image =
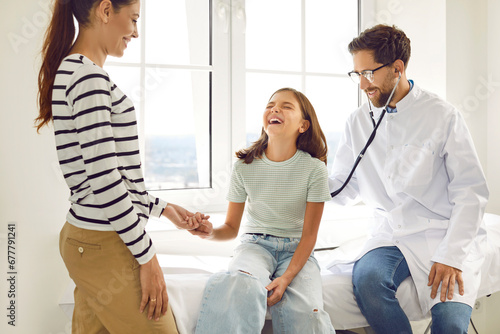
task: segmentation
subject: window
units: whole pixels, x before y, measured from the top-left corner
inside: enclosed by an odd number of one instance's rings
[[[123,58],[109,58],[105,68],[116,83],[134,102],[138,116],[142,158],[147,188],[159,197],[198,210],[225,210],[225,199],[234,153],[257,138],[261,130],[261,116],[267,101],[272,93],[281,87],[293,87],[305,93],[313,103],[329,145],[330,159],[332,159],[347,116],[358,104],[358,91],[346,74],[352,67],[352,59],[346,48],[348,43],[358,32],[358,1],[324,0],[146,0],[141,2],[142,9],[139,24],[139,38],[131,43]]]
[[[352,66],[352,58],[347,50],[347,45],[358,33],[358,10],[356,1],[308,0],[253,0],[246,2],[246,29],[240,38],[246,38],[244,54],[245,64],[233,64],[233,66],[245,66],[245,78],[232,78],[236,82],[241,81],[241,89],[246,92],[244,105],[246,128],[246,138],[239,138],[240,142],[244,141],[245,146],[257,139],[261,131],[261,114],[267,101],[275,90],[284,87],[292,87],[304,92],[314,106],[324,133],[327,138],[329,150],[329,163],[333,157],[347,117],[358,105],[358,87],[353,85],[346,74]],[[234,51],[244,53],[239,49]]]
[[[107,68],[113,79],[130,85],[131,91],[125,88],[124,91],[130,92],[138,111],[141,130],[142,145],[145,180],[148,190],[203,188],[210,188],[210,113],[211,109],[210,96],[211,65],[210,42],[210,2],[193,0],[177,1],[158,1],[151,0],[143,2],[142,17],[139,30],[140,40],[132,44],[135,48],[128,51],[123,59],[118,59]]]

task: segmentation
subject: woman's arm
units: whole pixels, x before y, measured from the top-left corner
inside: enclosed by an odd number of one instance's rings
[[[229,202],[228,207],[225,223],[218,228],[214,229],[211,223],[206,220],[204,220],[198,228],[193,230],[189,230],[190,233],[198,236],[205,239],[210,239],[220,241],[230,240],[235,238],[238,233],[245,206],[245,202],[239,203]]]
[[[303,228],[301,240],[300,241],[289,265],[284,274],[271,282],[266,288],[269,291],[274,292],[267,298],[268,305],[271,306],[280,301],[284,292],[288,286],[303,267],[309,258],[313,251],[316,243],[317,235],[324,207],[324,202],[307,202]]]
[[[97,66],[84,65],[75,71],[66,91],[66,103],[72,110],[71,118],[74,129],[69,128],[61,131],[75,131],[78,147],[77,156],[72,157],[69,161],[81,161],[84,169],[75,173],[84,172],[88,185],[93,197],[93,206],[99,209],[107,220],[98,220],[93,217],[82,217],[100,224],[110,224],[120,237],[133,255],[141,265],[150,261],[155,254],[154,247],[150,238],[143,228],[146,218],[134,209],[134,204],[127,186],[120,171],[121,166],[117,156],[117,147],[111,119],[111,112],[113,105],[111,90],[111,82],[106,72]],[[65,159],[64,164],[70,163]]]

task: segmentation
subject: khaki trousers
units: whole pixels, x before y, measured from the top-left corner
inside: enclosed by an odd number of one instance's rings
[[[160,321],[147,320],[148,305],[142,314],[139,311],[141,296],[141,289],[139,273],[140,266],[115,231],[97,231],[78,228],[66,222],[60,234],[60,251],[70,276],[76,284],[74,293],[75,305],[72,322],[72,334],[114,333],[120,334],[167,333],[178,334],[170,305],[165,316],[160,317]]]

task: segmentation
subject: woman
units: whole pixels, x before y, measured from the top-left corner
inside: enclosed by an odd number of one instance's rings
[[[192,229],[198,227],[204,217],[200,214],[194,215],[180,207],[153,197],[146,192],[141,168],[135,111],[131,100],[124,95],[102,68],[108,54],[120,58],[131,40],[138,37],[137,23],[140,13],[140,1],[122,0],[56,0],[53,17],[46,33],[42,51],[43,62],[38,79],[40,114],[37,119],[38,129],[53,120],[59,163],[71,192],[71,207],[60,235],[60,251],[69,273],[75,284],[75,308],[73,316],[73,333],[178,333],[168,302],[165,281],[150,238],[144,230],[150,216],[165,216],[180,228]],[[73,14],[79,25],[79,35],[74,43],[75,28],[73,22]],[[144,312],[148,304],[148,312]]]

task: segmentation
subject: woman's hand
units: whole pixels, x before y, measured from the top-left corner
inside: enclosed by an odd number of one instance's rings
[[[162,270],[158,262],[156,255],[148,262],[140,266],[140,279],[142,294],[140,309],[141,314],[145,309],[147,304],[149,303],[148,314],[148,319],[152,320],[154,316],[155,321],[159,321],[161,315],[166,315],[168,304],[168,294],[167,296],[166,286]]]
[[[279,302],[281,300],[284,293],[286,289],[291,282],[292,281],[288,279],[283,276],[281,276],[272,281],[266,288],[271,294],[267,299],[267,304],[268,306],[272,306]]]
[[[212,239],[213,237],[213,225],[208,220],[204,219],[198,228],[191,230],[187,231],[189,232],[193,235],[199,236],[200,238],[205,239]]]
[[[170,203],[168,203],[163,212],[162,215],[169,219],[177,228],[190,230],[195,229],[199,227],[203,220],[209,219],[209,216],[207,216],[198,212],[194,214],[187,210],[177,205]]]

